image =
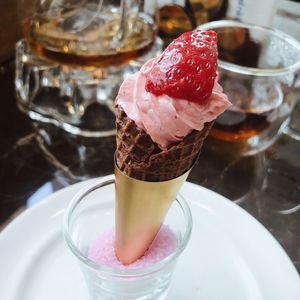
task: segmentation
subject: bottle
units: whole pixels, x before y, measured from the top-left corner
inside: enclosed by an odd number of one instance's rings
[[[201,24],[211,21],[220,19],[224,17],[227,10],[228,0],[158,0],[155,7],[157,24],[158,24],[158,34],[164,41],[166,45],[172,40],[183,33],[194,29]],[[150,10],[150,5],[147,6]],[[152,10],[155,8],[152,5]],[[149,0],[144,2],[150,2]]]

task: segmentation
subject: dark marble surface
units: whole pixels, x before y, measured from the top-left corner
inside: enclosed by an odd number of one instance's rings
[[[14,67],[12,62],[4,64],[0,69],[0,89],[1,93],[0,130],[0,229],[13,219],[17,214],[54,191],[74,183],[89,178],[113,173],[113,155],[115,147],[114,137],[99,139],[79,138],[66,133],[52,126],[33,122],[17,109],[13,83],[14,75]],[[285,249],[300,272],[300,142],[292,139],[286,135],[282,135],[276,144],[265,151],[255,156],[243,157],[229,149],[220,145],[210,137],[206,142],[198,163],[190,174],[189,181],[202,185],[227,197],[244,208],[268,228]],[[249,236],[251,240],[256,236]]]

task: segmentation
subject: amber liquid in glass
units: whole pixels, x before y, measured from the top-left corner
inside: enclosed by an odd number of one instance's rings
[[[260,134],[272,124],[272,116],[276,114],[279,106],[282,101],[280,98],[269,101],[270,104],[266,110],[259,107],[255,107],[258,101],[252,101],[250,88],[249,94],[243,101],[244,109],[240,108],[239,109],[234,106],[226,111],[220,116],[216,120],[213,127],[210,132],[210,135],[222,140],[231,141],[245,140]],[[219,56],[222,60],[242,66],[257,68],[258,64],[260,52],[260,46],[249,38],[249,32],[245,29],[234,29],[228,28],[218,33],[218,40]],[[229,77],[225,70],[225,74],[221,74],[220,79],[221,86],[225,81],[229,91],[231,89],[230,82],[234,83],[234,77]],[[230,99],[234,104],[234,99]]]
[[[92,66],[103,67],[123,64],[144,54],[151,48],[154,38],[154,33],[153,26],[140,17],[130,16],[126,18],[126,31],[130,30],[130,34],[120,43],[117,37],[119,35],[120,17],[118,14],[110,14],[107,21],[100,25],[96,22],[92,23],[85,29],[75,32],[71,30],[63,30],[66,25],[68,16],[64,15],[57,18],[48,19],[43,17],[38,17],[25,21],[23,26],[25,38],[29,43],[37,54],[41,55],[51,60],[66,64],[85,66]]]
[[[213,127],[210,131],[210,135],[217,138],[222,140],[229,141],[242,140],[250,138],[259,134],[272,124],[268,121],[268,117],[272,112],[259,113],[249,112],[238,112],[229,110],[224,113],[219,117],[216,120]]]
[[[170,41],[183,33],[194,29],[198,26],[209,21],[218,20],[224,17],[227,10],[228,0],[186,0],[184,6],[179,5],[170,3],[159,8],[156,13],[158,21],[159,35],[165,40]]]

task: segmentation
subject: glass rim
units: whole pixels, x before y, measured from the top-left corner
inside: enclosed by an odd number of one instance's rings
[[[65,211],[63,221],[63,234],[66,242],[71,251],[83,264],[96,271],[98,271],[117,277],[130,278],[128,277],[143,276],[148,275],[159,270],[176,259],[182,252],[185,248],[191,235],[192,227],[192,215],[189,207],[185,199],[179,194],[177,195],[175,200],[180,207],[184,217],[187,221],[187,225],[182,239],[180,240],[174,252],[158,262],[147,267],[134,269],[119,269],[113,268],[99,264],[91,260],[81,252],[75,244],[70,234],[70,222],[72,214],[82,199],[86,196],[99,188],[115,184],[114,174],[101,178],[100,182],[95,182],[83,188],[75,194]]]
[[[276,29],[258,25],[245,23],[242,23],[238,21],[223,20],[205,23],[197,27],[197,29],[204,30],[212,30],[224,27],[237,27],[241,28],[252,29],[266,33],[270,33],[275,36],[291,45],[300,52],[300,43],[296,39],[289,35],[281,31]],[[245,75],[260,76],[280,76],[289,74],[296,71],[300,69],[300,60],[286,67],[278,68],[274,69],[264,68],[255,68],[242,66],[232,63],[228,62],[218,59],[218,66],[224,69],[232,72],[241,74]]]

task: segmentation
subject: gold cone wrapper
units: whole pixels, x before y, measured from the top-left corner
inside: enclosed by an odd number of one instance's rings
[[[130,264],[143,255],[148,248],[158,232],[165,217],[181,186],[188,176],[190,170],[178,177],[171,180],[159,182],[151,182],[134,179],[129,177],[120,171],[115,162],[115,177],[116,199],[116,243],[115,248],[118,259],[124,264]]]

